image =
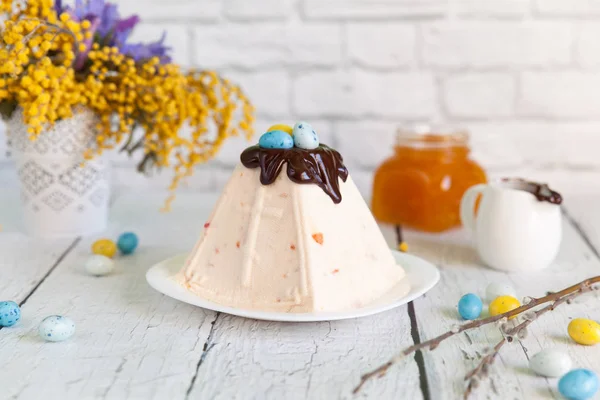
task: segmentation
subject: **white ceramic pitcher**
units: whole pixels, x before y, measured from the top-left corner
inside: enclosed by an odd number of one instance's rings
[[[557,255],[562,237],[562,218],[559,204],[563,201],[558,193],[550,190],[547,186],[525,181],[520,179],[503,179],[487,184],[475,185],[467,191],[462,199],[460,212],[463,225],[471,234],[476,248],[483,262],[493,268],[505,271],[529,271],[538,270],[549,266]],[[477,212],[475,214],[475,204],[480,195],[481,199]]]

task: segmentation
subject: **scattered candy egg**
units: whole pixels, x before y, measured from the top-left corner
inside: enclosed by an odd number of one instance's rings
[[[498,283],[494,282],[496,283],[491,283],[487,286],[486,291],[486,300],[489,304],[498,297],[508,295],[517,298],[516,292],[512,286],[508,284],[502,283]]]
[[[530,360],[529,365],[530,367],[536,374],[547,377],[559,377],[565,374],[571,369],[572,363],[571,359],[567,354],[555,349],[545,349],[535,354]]]
[[[276,130],[274,131],[270,131],[262,135],[259,140],[259,145],[261,148],[280,149],[288,149],[294,147],[294,142],[291,136],[285,132],[280,130]]]
[[[461,297],[458,303],[458,311],[461,317],[466,320],[473,320],[479,317],[483,308],[483,304],[480,298],[474,294],[470,293]]]
[[[70,318],[57,315],[53,315],[45,318],[40,324],[38,330],[40,337],[47,341],[57,342],[65,340],[71,337],[75,331],[75,323]]]
[[[19,306],[16,302],[12,301],[2,301],[0,304],[0,327],[10,327],[16,324],[20,320],[21,314]]]
[[[114,270],[114,261],[106,256],[96,254],[89,257],[86,261],[84,265],[85,270],[90,274],[96,276],[102,276],[106,275],[110,273]]]
[[[131,232],[127,232],[120,235],[117,242],[117,246],[122,254],[128,255],[134,252],[138,245],[138,238],[136,234]]]
[[[287,134],[292,135],[293,129],[291,126],[284,124],[276,124],[272,126],[266,131],[268,132],[277,130],[286,132]]]
[[[115,243],[109,239],[100,239],[92,244],[92,253],[97,254],[112,258],[116,252],[117,248]]]
[[[592,320],[582,318],[578,318],[571,321],[568,326],[568,334],[576,343],[584,345],[594,345],[600,342],[600,324]]]
[[[573,400],[585,400],[591,398],[598,391],[599,385],[598,377],[595,372],[587,369],[575,369],[564,375],[559,381],[558,387],[561,394],[568,399]]]
[[[294,125],[293,131],[293,135],[294,145],[299,148],[306,149],[313,149],[319,147],[319,140],[317,135],[311,125],[305,122],[299,122]]]
[[[505,295],[498,297],[490,303],[489,308],[489,312],[491,316],[493,316],[505,313],[520,307],[520,303],[519,300],[512,296]],[[511,319],[515,317],[514,315]]]

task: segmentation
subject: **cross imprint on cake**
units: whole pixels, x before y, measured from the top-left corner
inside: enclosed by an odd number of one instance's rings
[[[60,211],[64,209],[64,208],[74,200],[72,198],[59,191],[54,191],[45,197],[42,201],[51,208],[56,211]]]
[[[18,172],[18,174],[24,187],[30,192],[34,194],[37,194],[50,186],[54,181],[53,176],[36,163],[33,161],[28,161]]]
[[[82,195],[90,189],[100,177],[100,174],[97,169],[88,164],[82,166],[76,165],[68,171],[59,176],[59,182],[70,189],[77,194]]]

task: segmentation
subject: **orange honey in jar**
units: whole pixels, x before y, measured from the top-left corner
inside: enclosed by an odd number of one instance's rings
[[[395,154],[384,162],[376,171],[373,185],[372,208],[373,214],[379,221],[408,227],[428,232],[440,232],[460,225],[459,207],[462,196],[469,187],[486,181],[486,175],[482,167],[469,158],[470,149],[468,145],[469,134],[463,131],[447,131],[425,127],[419,127],[411,131],[398,130]]]

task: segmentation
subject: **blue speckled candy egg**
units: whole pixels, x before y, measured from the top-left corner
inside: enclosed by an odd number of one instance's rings
[[[126,255],[130,254],[134,252],[138,245],[138,238],[136,234],[131,232],[127,232],[120,235],[117,242],[117,246],[122,254]]]
[[[18,304],[13,301],[2,301],[0,304],[0,327],[10,327],[16,324],[20,320],[21,314]]]
[[[562,377],[559,382],[558,387],[561,394],[568,399],[573,400],[585,400],[591,398],[598,391],[599,385],[598,377],[595,372],[587,369],[576,369],[569,372]]]
[[[70,318],[57,315],[53,315],[45,318],[41,323],[38,330],[40,337],[47,341],[57,342],[66,340],[74,334],[75,330],[75,323]]]
[[[311,125],[305,122],[297,122],[293,128],[293,134],[294,145],[299,148],[306,149],[316,149],[319,145],[319,141],[318,136],[314,130]]]
[[[294,146],[294,142],[291,136],[287,133],[283,131],[279,130],[275,130],[266,133],[261,136],[259,140],[259,145],[261,148],[280,149],[289,149]]]
[[[458,303],[458,311],[461,317],[466,320],[473,320],[479,317],[482,311],[483,305],[482,300],[475,294],[470,293],[461,297]]]

